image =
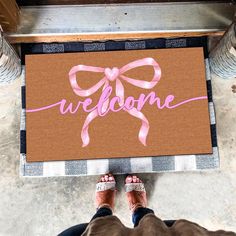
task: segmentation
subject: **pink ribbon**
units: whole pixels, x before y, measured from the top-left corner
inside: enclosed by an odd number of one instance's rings
[[[127,64],[119,69],[120,68],[115,67],[111,69],[109,68],[95,67],[93,66],[79,65],[72,67],[69,73],[69,77],[70,83],[75,94],[82,97],[87,97],[93,94],[103,87],[102,91],[112,82],[116,81],[116,96],[120,98],[119,106],[120,105],[124,104],[124,87],[121,81],[125,81],[137,87],[145,89],[151,89],[157,84],[160,79],[161,75],[161,70],[157,62],[152,58],[143,58],[132,62]],[[78,84],[76,78],[76,73],[81,71],[94,72],[104,73],[105,75],[101,80],[94,85],[88,89],[82,89]],[[142,66],[152,66],[154,70],[154,74],[152,80],[150,81],[137,80],[123,75],[126,72],[130,70]],[[141,120],[142,124],[138,136],[141,143],[146,147],[146,138],[148,134],[149,130],[149,123],[147,119],[143,113],[139,111],[135,108],[128,110],[124,110],[131,115]],[[88,145],[90,141],[88,130],[89,128],[89,124],[99,115],[97,109],[88,114],[82,128],[81,135],[83,146],[84,147]],[[109,100],[105,100],[107,101],[103,104],[102,110],[106,110],[109,104]]]

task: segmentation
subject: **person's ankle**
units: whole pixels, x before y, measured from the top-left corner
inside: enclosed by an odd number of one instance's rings
[[[144,206],[140,203],[139,203],[135,205],[133,209],[131,209],[132,214],[133,213],[139,209],[142,208],[147,208]]]

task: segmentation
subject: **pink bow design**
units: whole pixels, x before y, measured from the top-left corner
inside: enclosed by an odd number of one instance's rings
[[[70,83],[75,94],[82,97],[87,97],[93,94],[97,91],[103,86],[103,90],[112,82],[116,81],[116,96],[120,98],[119,106],[120,105],[124,104],[124,87],[121,80],[125,81],[137,87],[145,89],[151,89],[157,84],[160,79],[161,75],[161,70],[157,62],[152,58],[143,58],[132,62],[127,64],[119,69],[120,68],[115,67],[111,69],[109,68],[95,67],[93,66],[79,65],[72,67],[69,73],[69,77]],[[80,71],[97,72],[104,73],[105,75],[101,80],[94,85],[88,89],[82,89],[78,84],[76,78],[76,73]],[[122,75],[126,72],[137,67],[145,66],[147,65],[152,66],[154,70],[154,74],[151,82],[147,81],[138,80]],[[131,115],[141,120],[142,124],[138,136],[141,143],[146,147],[146,138],[148,134],[149,130],[149,123],[147,119],[143,113],[139,111],[135,108],[128,110],[124,110]],[[89,113],[87,117],[82,128],[81,135],[83,146],[84,147],[88,145],[90,141],[88,130],[90,123],[99,115],[97,109]],[[109,104],[109,100],[105,100],[107,101],[103,104],[102,110],[106,111]]]

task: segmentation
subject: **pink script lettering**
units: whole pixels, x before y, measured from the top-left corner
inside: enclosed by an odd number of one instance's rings
[[[134,108],[139,111],[141,111],[145,105],[147,103],[151,105],[155,105],[159,109],[161,110],[165,108],[169,109],[173,109],[190,102],[207,99],[207,96],[201,96],[188,99],[181,102],[171,105],[170,103],[174,101],[174,95],[168,95],[165,99],[163,103],[161,103],[161,99],[157,96],[155,92],[151,92],[147,95],[141,93],[138,99],[136,99],[132,96],[128,96],[125,100],[123,104],[120,104],[120,99],[117,95],[110,99],[112,91],[112,87],[108,85],[108,87],[104,89],[97,104],[90,108],[88,108],[93,102],[91,98],[87,98],[83,101],[80,101],[76,104],[71,103],[67,104],[67,100],[63,99],[60,101],[50,105],[34,109],[28,109],[25,111],[29,113],[36,112],[51,109],[55,107],[59,107],[59,110],[62,115],[69,113],[76,114],[81,106],[84,112],[89,113],[96,110],[99,116],[104,116],[110,112],[118,112],[122,110],[127,111],[131,110]],[[107,101],[108,105],[104,112],[102,108]],[[116,105],[119,108],[115,108]]]

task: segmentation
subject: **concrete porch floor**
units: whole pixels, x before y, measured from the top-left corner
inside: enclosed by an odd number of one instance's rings
[[[0,236],[49,236],[56,235],[67,227],[90,220],[95,211],[94,204],[94,190],[97,176],[79,177],[35,178],[19,178],[19,146],[20,112],[20,79],[9,85],[0,87]],[[201,172],[189,172],[154,174],[140,174],[146,184],[149,200],[149,207],[153,208],[157,216],[163,219],[175,219],[184,218],[194,221],[211,230],[222,229],[236,231],[236,94],[232,90],[232,86],[236,84],[236,80],[223,80],[213,75],[212,79],[214,100],[216,108],[217,127],[221,166],[220,170]],[[125,199],[124,191],[122,187],[124,176],[117,176],[118,182],[118,190],[116,209],[115,213],[126,225],[131,226],[131,217]]]

